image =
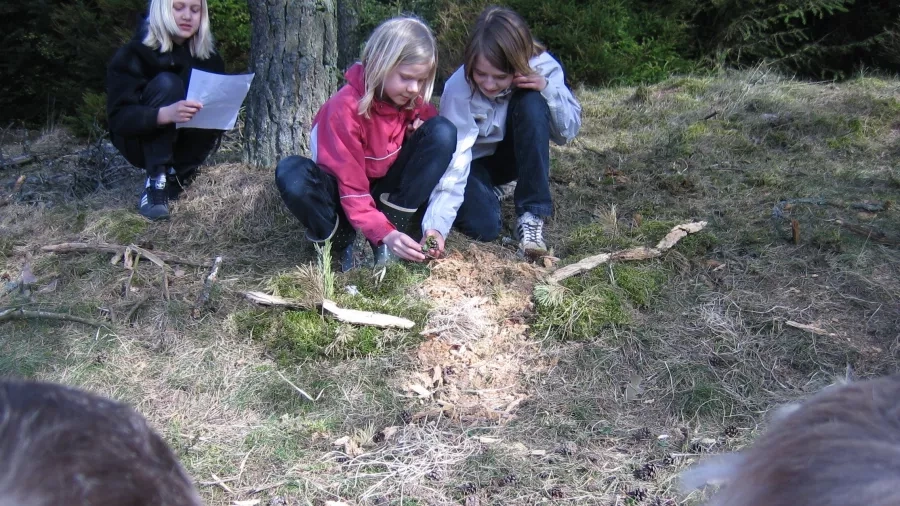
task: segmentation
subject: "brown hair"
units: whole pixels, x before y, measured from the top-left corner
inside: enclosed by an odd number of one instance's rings
[[[710,501],[709,506],[829,506],[900,505],[900,376],[885,378],[829,388],[772,423],[770,429],[747,451],[710,462],[686,473],[682,480],[688,489],[714,478],[725,481],[727,485]]]
[[[147,424],[142,416],[126,405],[75,389],[53,384],[0,380],[0,505],[47,506],[64,504],[71,506],[198,506],[202,504],[192,482],[169,447]]]
[[[509,73],[531,74],[533,70],[529,65],[529,59],[546,51],[545,47],[533,39],[530,29],[522,17],[512,10],[496,6],[489,6],[482,12],[477,20],[472,34],[464,50],[465,78],[474,91],[473,71],[479,56],[483,57],[493,66],[499,70]]]

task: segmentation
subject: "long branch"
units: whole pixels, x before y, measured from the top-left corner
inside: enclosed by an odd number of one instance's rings
[[[74,322],[97,327],[107,327],[105,323],[89,319],[67,314],[41,311],[26,310],[21,308],[9,308],[0,311],[0,322],[21,319],[51,319]]]
[[[58,253],[85,252],[97,252],[106,253],[123,254],[127,246],[104,243],[98,243],[94,244],[75,242],[69,242],[52,245],[42,246],[42,251]],[[152,254],[165,262],[200,267],[208,267],[211,262],[199,262],[187,259],[168,253],[160,251],[153,251]]]

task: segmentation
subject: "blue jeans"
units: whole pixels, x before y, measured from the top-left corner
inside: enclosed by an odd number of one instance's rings
[[[189,178],[214,150],[224,132],[219,130],[185,128],[176,130],[176,124],[168,124],[157,128],[152,134],[133,137],[125,137],[115,134],[111,134],[111,141],[130,164],[146,170],[148,177],[155,177],[165,172],[169,166],[173,166],[180,177]],[[150,81],[142,92],[141,104],[153,107],[160,108],[185,99],[186,93],[183,81],[174,73],[162,72]]]
[[[550,112],[546,101],[539,92],[531,90],[518,90],[511,97],[506,122],[505,137],[498,145],[493,155],[473,160],[464,195],[464,200],[458,211],[454,226],[465,234],[477,240],[492,241],[499,236],[501,229],[501,205],[492,187],[518,180],[513,197],[516,215],[521,217],[526,211],[543,218],[553,214],[553,206],[549,186],[549,174]]]
[[[448,119],[438,116],[425,122],[405,141],[397,158],[383,178],[373,181],[369,192],[375,200],[382,193],[390,193],[389,201],[397,206],[410,209],[418,209],[426,206],[431,193],[448,167],[456,147],[456,128]],[[350,225],[340,204],[336,178],[324,171],[308,158],[294,155],[281,160],[276,167],[276,184],[287,207],[305,226],[311,239],[318,240],[327,238],[333,229],[336,215],[340,220],[340,227],[344,229]]]

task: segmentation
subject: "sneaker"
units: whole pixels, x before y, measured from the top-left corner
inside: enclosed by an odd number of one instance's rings
[[[152,221],[164,220],[169,218],[168,203],[168,191],[165,177],[159,177],[154,180],[148,180],[148,184],[141,196],[139,207],[139,213],[146,218]]]
[[[543,220],[529,212],[526,212],[518,218],[517,227],[517,232],[519,240],[519,251],[529,256],[539,256],[547,254],[547,248],[542,235]]]
[[[513,196],[516,187],[517,181],[513,181],[508,183],[496,186],[493,187],[493,191],[496,196],[500,202],[502,202]]]

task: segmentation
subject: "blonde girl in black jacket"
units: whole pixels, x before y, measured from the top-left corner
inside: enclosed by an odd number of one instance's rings
[[[189,121],[203,104],[185,99],[192,67],[219,74],[224,72],[224,61],[215,53],[206,0],[151,0],[148,18],[132,40],[118,51],[109,64],[107,78],[107,113],[112,142],[129,162],[146,170],[147,177],[138,207],[141,215],[153,221],[169,218],[168,200],[177,196],[183,185],[190,181],[201,163],[207,158],[219,141],[222,130],[176,129],[176,124]]]

